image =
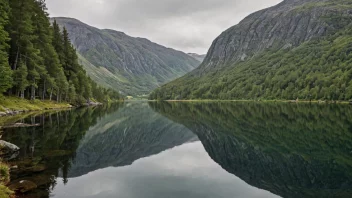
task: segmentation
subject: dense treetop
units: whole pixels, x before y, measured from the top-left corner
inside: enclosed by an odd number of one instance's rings
[[[112,99],[119,99],[119,93],[109,90],[100,87],[88,77],[80,64],[78,64],[78,59],[75,48],[72,45],[65,27],[62,32],[56,22],[52,26],[49,20],[46,6],[44,0],[0,0],[0,94],[3,93],[29,99],[45,99],[69,102],[75,104],[79,104],[94,99],[103,102]]]

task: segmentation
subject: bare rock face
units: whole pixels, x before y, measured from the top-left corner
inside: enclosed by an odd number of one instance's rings
[[[346,8],[341,9],[338,5],[338,1],[326,0],[286,0],[275,6],[259,11],[248,16],[238,24],[223,32],[213,43],[203,63],[199,68],[202,71],[204,71],[234,63],[247,60],[266,49],[271,48],[289,48],[297,46],[304,42],[308,41],[315,38],[323,36],[339,28],[337,24],[332,21],[326,20],[330,16],[338,16],[342,18],[345,16],[352,16],[351,10]]]
[[[97,29],[81,22],[75,19],[67,18],[53,18],[52,21],[55,19],[60,26],[65,26],[70,36],[71,41],[78,51],[81,62],[91,77],[100,84],[107,85],[128,95],[140,95],[148,93],[155,88],[187,73],[199,66],[201,62],[182,52],[159,45],[144,38],[137,38],[126,35],[125,33],[107,29]]]

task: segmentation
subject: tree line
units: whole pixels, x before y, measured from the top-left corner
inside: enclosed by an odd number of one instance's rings
[[[218,69],[212,70],[204,74],[200,74],[202,71],[197,70],[187,75],[161,87],[150,94],[150,99],[161,100],[198,99],[243,100],[241,99],[258,100],[273,100],[277,99],[290,100],[300,99],[305,100],[310,100],[347,101],[352,100],[352,47],[351,43],[352,35],[352,26],[344,26],[343,29],[333,34],[318,38],[302,44],[297,47],[289,49],[269,49],[257,55],[246,61],[233,63],[229,63]]]
[[[47,10],[45,0],[0,0],[0,94],[4,94],[29,99],[55,100],[58,102],[69,102],[75,104],[81,104],[93,99],[101,102],[120,99],[120,95],[118,92],[100,87],[92,80],[88,77],[84,69],[78,62],[78,58],[76,51],[69,38],[69,35],[65,27],[61,29],[55,20],[51,25]]]

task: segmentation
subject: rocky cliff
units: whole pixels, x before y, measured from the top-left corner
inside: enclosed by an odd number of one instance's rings
[[[350,63],[352,59],[351,46],[348,41],[352,38],[352,6],[350,0],[285,0],[278,5],[253,13],[236,25],[223,32],[219,37],[215,39],[202,64],[184,77],[167,84],[151,94],[151,99],[282,99],[290,100],[299,98],[308,100],[312,99],[321,100],[352,100],[352,87],[351,78],[352,67]]]
[[[213,43],[205,59],[204,63],[200,69],[213,68],[219,66],[224,66],[229,63],[233,64],[238,61],[244,61],[258,54],[264,50],[270,48],[292,48],[299,45],[304,42],[309,41],[315,38],[321,37],[340,28],[337,24],[328,19],[332,16],[347,17],[352,17],[351,9],[345,9],[341,10],[338,6],[344,6],[338,2],[345,3],[349,2],[345,0],[284,0],[283,2],[270,8],[259,11],[248,16],[238,24],[223,32]]]
[[[121,91],[127,95],[138,95],[147,94],[153,89],[189,72],[198,66],[200,62],[184,53],[154,43],[144,38],[137,38],[129,36],[122,32],[106,29],[99,29],[83,23],[75,19],[67,18],[52,18],[51,21],[56,20],[60,26],[65,26],[70,36],[71,41],[78,51],[81,62],[85,67],[91,77],[101,84],[115,89]]]

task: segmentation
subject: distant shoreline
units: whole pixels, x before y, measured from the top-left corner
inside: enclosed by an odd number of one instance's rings
[[[351,102],[347,101],[324,101],[314,100],[310,101],[304,100],[294,101],[296,100],[149,100],[147,101],[154,102],[250,102],[269,103],[277,102],[282,103],[306,103],[325,104],[352,104]]]

